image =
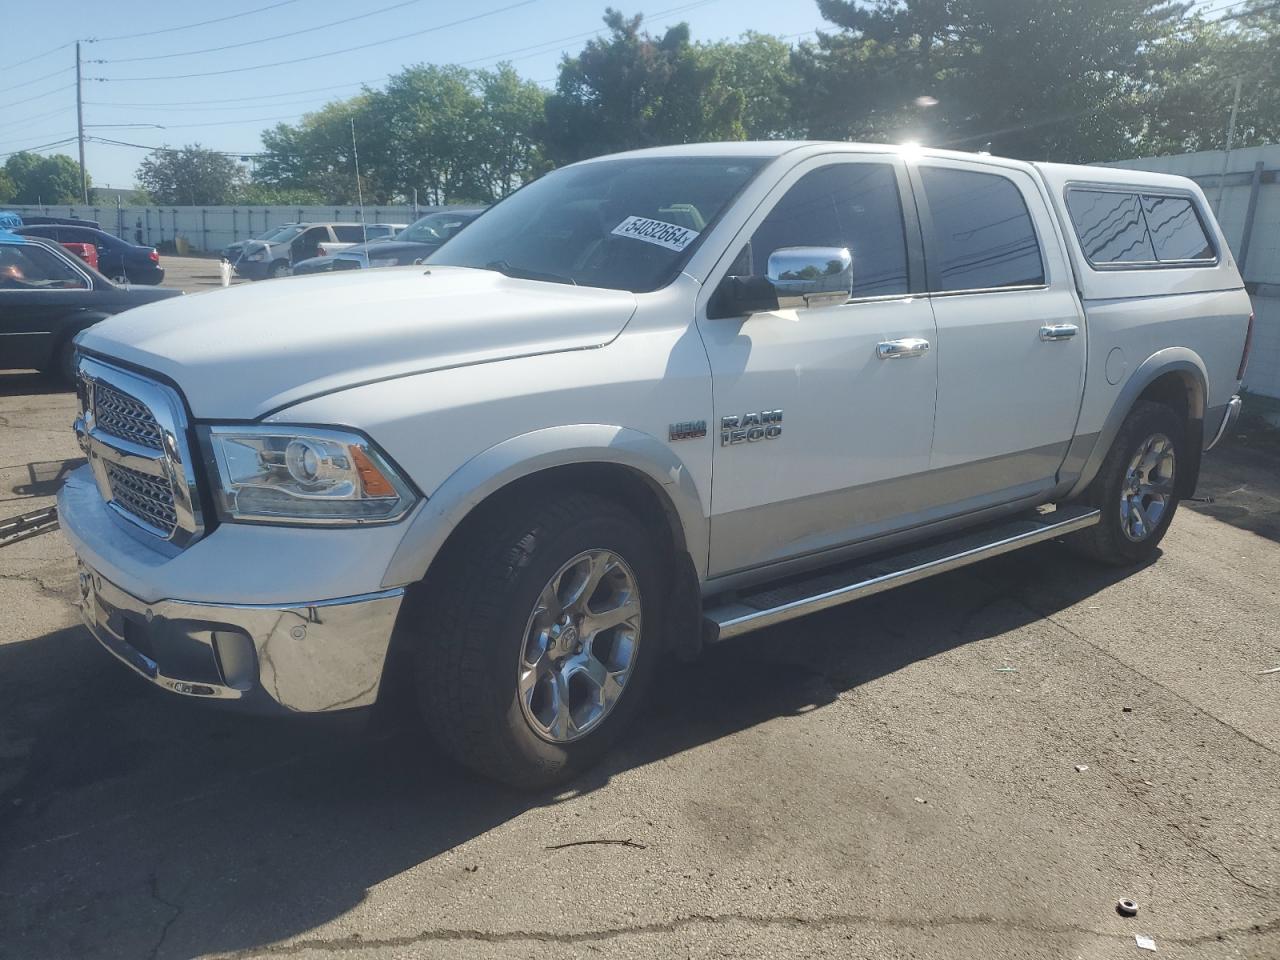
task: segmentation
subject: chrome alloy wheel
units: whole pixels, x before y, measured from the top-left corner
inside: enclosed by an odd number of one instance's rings
[[[1175,454],[1172,441],[1164,434],[1158,433],[1149,437],[1141,445],[1129,465],[1122,484],[1120,506],[1121,528],[1129,541],[1142,542],[1158,527],[1168,508],[1174,494]]]
[[[546,584],[527,623],[518,668],[518,688],[521,710],[534,732],[553,743],[566,743],[587,735],[601,723],[617,703],[634,668],[641,632],[641,601],[635,574],[621,557],[603,548],[584,551],[564,564]]]

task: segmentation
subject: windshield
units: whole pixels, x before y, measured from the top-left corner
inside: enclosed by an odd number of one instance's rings
[[[729,203],[765,162],[756,158],[675,157],[671,158],[627,158],[586,163],[554,172],[516,192],[480,217],[427,260],[431,264],[493,269],[511,276],[640,292],[652,291],[670,282]]]
[[[286,225],[268,233],[259,238],[261,242],[274,243],[278,243],[290,241],[300,234],[304,228],[298,225]]]
[[[440,244],[451,237],[475,217],[471,214],[432,213],[417,220],[398,235],[397,240],[425,243]]]

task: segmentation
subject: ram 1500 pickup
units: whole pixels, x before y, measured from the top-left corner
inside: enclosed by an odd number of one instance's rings
[[[327,711],[370,705],[395,685],[415,690],[430,730],[461,763],[520,786],[552,784],[582,769],[611,745],[673,658],[696,656],[701,647],[1052,537],[1104,562],[1127,565],[1149,558],[1197,481],[1200,458],[1236,416],[1252,321],[1250,303],[1227,245],[1197,185],[1180,177],[874,145],[764,142],[674,147],[600,158],[557,170],[491,208],[419,266],[299,278],[150,305],[95,325],[80,341],[78,437],[89,459],[60,492],[60,520],[79,557],[83,617],[103,646],[144,678],[176,694],[280,711]]]

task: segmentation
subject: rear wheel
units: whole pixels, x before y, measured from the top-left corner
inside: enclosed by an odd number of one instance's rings
[[[1138,404],[1125,420],[1097,475],[1080,501],[1101,509],[1101,522],[1069,539],[1078,552],[1106,563],[1120,565],[1138,563],[1150,557],[1167,531],[1178,506],[1177,472],[1182,462],[1186,431],[1182,420],[1174,410],[1162,404],[1144,401]]]
[[[615,742],[639,706],[659,655],[663,575],[656,543],[639,519],[613,501],[593,495],[572,493],[532,507],[513,505],[480,521],[442,575],[429,587],[419,630],[417,682],[424,713],[436,739],[459,762],[487,776],[523,788],[538,788],[566,780],[596,761]]]
[[[289,263],[284,260],[279,260],[272,263],[268,270],[267,276],[271,279],[278,278],[290,275],[291,271]]]

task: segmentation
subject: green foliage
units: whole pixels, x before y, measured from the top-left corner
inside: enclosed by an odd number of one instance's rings
[[[13,195],[9,202],[21,205],[78,204],[82,198],[79,165],[71,157],[61,154],[46,156],[24,151],[11,154],[4,166],[4,173],[11,186]]]
[[[11,202],[16,195],[17,190],[12,180],[4,170],[0,168],[0,204],[6,204]]]
[[[368,90],[353,99],[332,103],[295,125],[281,124],[262,136],[266,152],[254,179],[259,188],[304,191],[327,202],[349,204],[357,199],[351,123],[354,118],[360,165],[360,185],[366,201],[382,203],[411,201],[415,190],[424,205],[468,201],[489,203],[505,195],[546,169],[535,133],[542,117],[544,95],[537,85],[521,79],[508,64],[492,70],[473,70],[452,66],[418,65],[393,76],[383,91]]]
[[[243,170],[234,159],[216,151],[203,148],[197,143],[174,149],[157,150],[143,160],[137,171],[137,179],[142,189],[157,203],[173,205],[219,205],[233,203],[244,180]]]
[[[687,23],[671,27],[659,38],[641,30],[642,16],[627,17],[610,7],[603,18],[612,35],[589,41],[579,56],[562,60],[556,93],[547,99],[545,133],[547,155],[558,164],[616,151],[659,145],[714,140],[739,140],[744,138],[745,93],[727,84],[721,55],[711,56],[691,43]]]

